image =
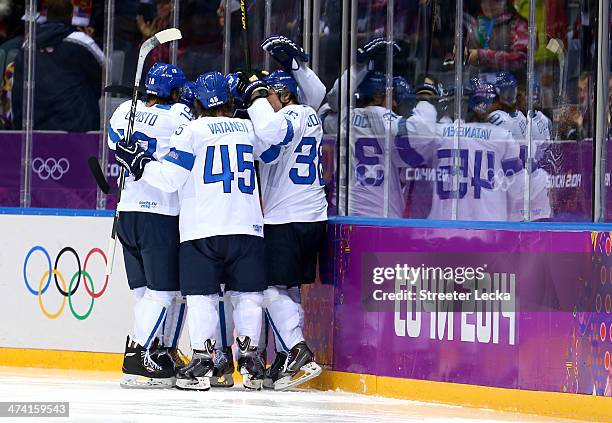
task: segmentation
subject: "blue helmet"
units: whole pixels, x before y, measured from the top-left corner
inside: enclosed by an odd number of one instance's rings
[[[358,98],[370,98],[377,94],[381,95],[385,95],[386,83],[386,77],[383,73],[375,71],[371,71],[361,83],[358,87],[356,93]]]
[[[227,103],[229,99],[229,87],[224,75],[216,71],[203,74],[198,77],[195,83],[196,85],[196,97],[205,109],[213,108]]]
[[[179,89],[185,84],[186,80],[185,76],[181,69],[171,64],[159,63],[155,63],[151,68],[147,74],[145,85],[147,94],[155,95],[159,97],[166,98],[170,97],[173,90],[175,89]]]
[[[516,79],[512,73],[505,71],[501,71],[496,74],[495,85],[495,89],[497,94],[502,102],[509,105],[515,105],[517,98],[517,90],[518,84]]]
[[[239,78],[237,73],[228,73],[225,77],[227,83],[230,91],[230,93],[234,99],[235,100],[240,97],[237,91],[237,87],[239,79]]]
[[[263,80],[268,86],[277,92],[281,92],[285,87],[292,94],[297,97],[298,93],[298,85],[294,78],[290,74],[283,70],[277,70],[264,77]]]
[[[493,84],[487,82],[482,79],[476,78],[470,79],[469,94],[468,111],[475,112],[483,114],[488,113],[497,95],[496,93],[496,89]]]
[[[398,103],[403,103],[410,100],[412,96],[413,92],[412,88],[406,79],[400,76],[395,76],[393,79],[393,94],[394,100]]]
[[[180,93],[179,102],[186,105],[191,108],[193,108],[196,95],[197,87],[195,83],[191,81],[187,81],[181,89]]]

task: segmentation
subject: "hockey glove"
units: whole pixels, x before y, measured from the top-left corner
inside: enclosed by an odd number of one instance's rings
[[[116,160],[119,164],[133,175],[137,182],[142,176],[146,164],[153,160],[152,156],[148,153],[136,142],[129,143],[124,140],[117,142],[115,156]]]
[[[299,62],[308,62],[309,58],[303,49],[291,40],[285,36],[273,35],[264,40],[261,45],[262,49],[270,53],[274,59],[280,63],[284,67],[287,72],[293,71],[299,68]]]
[[[357,49],[357,53],[356,58],[358,63],[364,64],[371,60],[384,59],[388,42],[384,37],[377,37],[372,40],[361,47]],[[393,54],[401,53],[401,48],[395,41],[391,41],[393,48]]]
[[[238,80],[236,87],[236,91],[242,103],[247,107],[251,105],[253,101],[259,98],[264,98],[268,96],[268,86],[254,74],[249,76],[241,72],[237,72]]]

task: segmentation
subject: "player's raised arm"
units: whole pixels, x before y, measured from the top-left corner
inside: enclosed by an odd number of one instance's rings
[[[317,110],[321,104],[326,94],[326,88],[319,78],[307,65],[309,58],[302,48],[287,37],[276,35],[272,35],[264,40],[261,45],[264,50],[270,53],[273,58],[283,66],[284,70],[292,75],[295,79],[299,87],[298,94],[299,103],[311,106],[313,109]]]
[[[275,96],[276,100],[280,102],[296,100],[297,96],[297,85],[294,79],[284,71],[276,71],[269,75],[265,81],[253,79],[247,85],[246,81],[238,85],[238,91],[248,106],[248,112],[254,128],[255,134],[260,141],[268,146],[276,145],[281,146],[289,145],[294,139],[296,133],[301,134],[303,125],[301,116],[293,110],[281,110],[282,104],[277,105],[275,109],[268,100],[268,89],[273,90],[274,82],[282,80],[291,84],[287,98]]]

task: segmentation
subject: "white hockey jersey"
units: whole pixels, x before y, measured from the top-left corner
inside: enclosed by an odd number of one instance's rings
[[[437,124],[437,133],[431,142],[411,142],[411,146],[425,158],[436,174],[432,207],[429,218],[447,220],[452,218],[452,209],[453,199],[457,197],[457,220],[475,220],[504,221],[508,220],[508,190],[513,178],[505,176],[504,169],[519,169],[519,144],[515,142],[510,132],[489,123],[470,123],[460,122],[458,127],[453,124]],[[452,169],[455,135],[458,136],[458,151],[454,152],[458,162],[458,185],[455,186]]]
[[[170,150],[170,137],[179,125],[189,122],[192,117],[188,107],[182,104],[164,105],[159,104],[149,107],[143,102],[139,100],[137,103],[136,114],[132,139],[137,141],[157,160],[161,160]],[[118,211],[136,211],[175,216],[179,214],[179,205],[177,193],[164,192],[143,180],[135,181],[133,177],[127,177],[118,207]],[[118,141],[124,138],[127,129],[131,105],[131,101],[126,101],[117,108],[110,119],[108,131],[108,146],[114,150]]]
[[[254,158],[254,146],[256,139],[251,122],[243,119],[224,117],[201,117],[189,123],[180,126],[170,140],[171,150],[162,162],[150,162],[145,168],[142,180],[167,192],[179,191],[180,205],[180,217],[179,221],[181,242],[214,236],[240,234],[263,236],[263,219],[259,199],[259,190],[255,175]]]
[[[349,197],[348,202],[349,214],[355,216],[384,216],[385,185],[388,184],[388,218],[402,218],[407,199],[399,176],[407,167],[419,164],[410,160],[417,158],[401,145],[414,137],[430,139],[435,130],[435,125],[437,114],[435,108],[430,103],[422,102],[415,108],[413,116],[406,118],[399,116],[385,108],[378,106],[368,106],[364,108],[355,108],[352,113],[351,132],[349,151],[350,156],[349,167]],[[385,160],[389,155],[389,171],[385,173]],[[387,146],[385,132],[389,131],[389,146]]]
[[[266,99],[259,99],[254,102],[248,110],[258,139],[267,141],[266,145],[261,143],[256,150],[260,161],[260,173],[264,219],[266,224],[281,224],[293,222],[313,222],[327,220],[327,203],[324,190],[321,156],[321,146],[322,130],[321,123],[314,108],[304,105],[288,105],[276,113]],[[270,146],[269,141],[276,145]]]
[[[527,172],[521,172],[513,179],[508,191],[509,195],[509,215],[508,220],[514,221],[543,219],[550,218],[552,214],[548,189],[545,185],[549,175],[544,169],[537,169],[533,168],[530,177],[530,181],[527,185]],[[532,115],[531,131],[532,151],[531,155],[535,160],[528,160],[527,156],[528,136],[528,118],[520,111],[509,113],[498,110],[490,114],[489,121],[494,124],[511,132],[514,138],[519,144],[521,159],[525,162],[536,163],[543,155],[550,141],[550,131],[551,125],[550,120],[540,110]],[[529,186],[530,193],[529,197],[530,207],[530,215],[526,213],[525,200],[527,186]]]

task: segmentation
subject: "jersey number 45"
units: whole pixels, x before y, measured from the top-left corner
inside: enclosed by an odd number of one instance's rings
[[[213,165],[215,158],[216,146],[207,146],[206,153],[203,179],[205,184],[222,182],[224,193],[231,193],[232,183],[234,179],[234,173],[231,169],[229,150],[229,145],[219,145],[221,164],[221,172],[213,173]],[[255,169],[253,161],[245,158],[245,154],[249,154],[253,158],[253,145],[236,144],[237,164],[237,172],[249,172],[248,177],[238,177],[238,187],[241,192],[247,194],[253,194],[255,187]]]

